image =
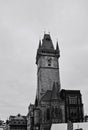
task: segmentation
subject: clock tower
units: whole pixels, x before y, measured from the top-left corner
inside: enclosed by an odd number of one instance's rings
[[[28,109],[27,121],[27,130],[50,130],[52,126],[52,124],[61,123],[67,123],[68,121],[75,122],[82,122],[83,120],[83,106],[81,96],[81,94],[79,90],[67,90],[63,89],[61,90],[60,82],[59,65],[59,61],[60,53],[58,43],[57,44],[55,49],[54,46],[50,36],[50,34],[44,34],[42,41],[39,41],[39,46],[37,50],[36,60],[37,68],[37,91],[35,101],[35,103],[30,105]]]
[[[56,82],[58,85],[58,92],[60,89],[60,84],[59,69],[59,62],[58,60],[60,56],[59,46],[58,45],[58,41],[56,47],[54,50],[54,46],[50,36],[50,34],[44,34],[44,36],[41,43],[41,41],[39,41],[39,46],[37,50],[36,60],[37,68],[37,97],[38,101],[40,100],[42,96],[46,93],[47,90],[52,90],[53,86],[53,82],[54,83]]]

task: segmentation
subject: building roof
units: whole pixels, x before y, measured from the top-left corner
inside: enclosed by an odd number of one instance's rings
[[[42,101],[46,101],[59,100],[60,99],[59,94],[58,84],[56,83],[54,83],[53,86],[52,90],[47,90],[47,91],[41,99]]]
[[[80,91],[81,90],[67,90],[63,89],[62,88],[61,93],[70,94],[81,94]]]
[[[12,119],[17,120],[26,120],[26,116],[23,116],[19,114],[15,116],[11,116],[10,115],[9,120],[14,120]]]
[[[44,34],[44,37],[42,41],[42,46],[40,47],[44,50],[54,50],[54,47],[51,39],[50,34]]]
[[[38,59],[39,59],[41,55],[50,55],[54,56],[58,58],[60,57],[60,52],[58,44],[58,43],[57,41],[56,49],[54,49],[54,47],[50,34],[44,34],[44,36],[41,43],[41,40],[39,40],[39,46],[37,50],[36,61],[36,65],[38,63]]]

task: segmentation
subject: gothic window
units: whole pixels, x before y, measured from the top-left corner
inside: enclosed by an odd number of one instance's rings
[[[66,99],[66,103],[68,104],[68,96]]]
[[[80,98],[78,98],[78,104],[82,103],[81,102]]]
[[[74,113],[72,111],[71,116],[74,116]]]
[[[54,116],[54,108],[52,106],[51,113],[53,119]]]
[[[55,117],[58,117],[58,108],[55,108]]]
[[[47,120],[50,120],[50,112],[49,107],[46,112],[46,116]]]
[[[77,104],[77,96],[73,97],[69,96],[69,104]]]
[[[71,108],[70,111],[70,117],[73,119],[77,118],[77,108]]]
[[[59,117],[60,118],[62,119],[62,111],[59,107],[59,113],[58,111]]]

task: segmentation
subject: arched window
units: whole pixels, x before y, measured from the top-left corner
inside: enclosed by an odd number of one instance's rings
[[[46,112],[46,116],[47,120],[50,120],[50,112],[49,107]]]
[[[54,117],[54,107],[52,107],[51,110],[51,115],[53,119]]]
[[[58,117],[58,108],[56,106],[55,111],[55,117]]]

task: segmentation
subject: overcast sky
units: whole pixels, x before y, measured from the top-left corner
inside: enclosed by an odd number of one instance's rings
[[[35,95],[36,94],[37,80],[36,73],[37,75],[37,68],[35,62],[36,53],[39,41],[39,39],[43,39],[44,32],[50,32],[54,45],[55,47],[57,39],[59,43],[61,56],[59,62],[60,60],[60,70],[61,88],[66,89],[74,89],[81,90],[84,106],[85,114],[88,114],[88,57],[88,0],[0,0],[0,118],[5,120],[11,115],[16,115],[19,113],[26,115],[28,111],[28,106],[30,103],[34,103]]]

